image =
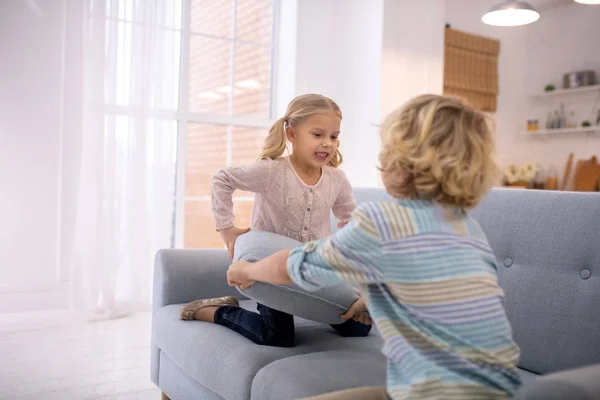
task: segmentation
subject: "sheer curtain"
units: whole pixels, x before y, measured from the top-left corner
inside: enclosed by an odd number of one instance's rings
[[[77,198],[75,238],[72,248],[69,304],[72,311],[87,319],[119,317],[130,312],[150,309],[153,259],[157,249],[170,247],[172,242],[175,186],[180,49],[181,35],[181,0],[86,0],[83,18],[83,59],[84,93],[81,159]]]

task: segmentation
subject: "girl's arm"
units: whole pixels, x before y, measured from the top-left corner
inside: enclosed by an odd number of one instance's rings
[[[273,166],[273,160],[262,160],[255,163],[225,168],[217,172],[213,177],[211,183],[211,191],[212,211],[217,231],[233,227],[233,222],[235,218],[233,211],[233,194],[235,190],[242,190],[257,193],[262,193],[266,192],[271,182]]]
[[[356,202],[354,198],[351,185],[343,171],[339,170],[337,176],[340,181],[340,188],[338,196],[332,210],[337,219],[339,220],[338,227],[341,228],[347,224],[356,208]]]

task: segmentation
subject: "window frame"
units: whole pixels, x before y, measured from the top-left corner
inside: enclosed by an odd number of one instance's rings
[[[230,166],[232,162],[232,135],[233,127],[243,127],[269,129],[275,121],[273,117],[276,101],[276,90],[275,86],[277,75],[276,49],[278,44],[279,14],[280,0],[272,0],[272,15],[271,40],[268,45],[236,39],[236,32],[237,0],[233,0],[232,25],[232,32],[231,37],[221,36],[192,32],[190,28],[191,5],[189,0],[183,0],[180,51],[179,96],[178,110],[173,113],[174,119],[177,123],[177,152],[175,204],[173,242],[172,247],[183,248],[185,241],[185,206],[187,201],[210,201],[210,196],[186,196],[187,137],[188,123],[194,123],[227,126],[227,151],[226,166]],[[238,116],[232,115],[233,102],[234,96],[229,96],[229,110],[228,115],[202,112],[193,112],[189,110],[189,55],[191,35],[230,41],[232,44],[231,49],[230,72],[229,85],[233,90],[235,66],[235,48],[237,43],[258,46],[270,49],[269,102],[269,112],[267,118],[248,116]],[[236,202],[253,202],[253,197],[235,197]]]
[[[180,42],[178,96],[175,110],[162,108],[148,109],[133,105],[121,105],[102,103],[90,104],[92,112],[105,116],[121,116],[132,117],[143,113],[153,119],[176,122],[177,142],[177,150],[174,181],[175,180],[173,227],[171,247],[183,248],[185,240],[185,205],[187,201],[210,201],[210,196],[186,196],[187,136],[188,123],[227,126],[227,166],[232,165],[232,135],[233,127],[259,128],[268,130],[275,121],[273,116],[278,104],[279,91],[276,86],[279,76],[279,60],[276,59],[279,39],[281,0],[271,0],[272,13],[271,39],[268,44],[236,39],[237,9],[238,0],[232,0],[232,28],[231,37],[197,32],[190,30],[191,16],[191,0],[181,0],[181,23],[180,27],[157,26],[161,29],[180,33]],[[235,74],[236,43],[270,49],[269,97],[269,111],[267,117],[246,116],[232,115],[234,96],[230,96],[228,114],[205,112],[194,112],[189,110],[189,60],[190,42],[192,36],[196,36],[227,41],[231,43],[231,52],[229,86],[233,89]],[[135,26],[143,23],[111,15],[99,15],[91,2],[81,9],[86,17],[96,21],[126,23]],[[235,196],[235,202],[253,202],[253,197]]]

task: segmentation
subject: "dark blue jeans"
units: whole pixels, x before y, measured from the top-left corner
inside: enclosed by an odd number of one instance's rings
[[[218,308],[215,313],[214,318],[215,323],[229,328],[239,333],[255,343],[261,345],[280,347],[293,347],[295,343],[295,329],[293,316],[289,314],[270,308],[261,304],[257,304],[258,313],[253,312],[234,306],[223,306]],[[330,326],[335,330],[343,337],[363,337],[367,336],[371,329],[371,325],[366,325],[353,320],[348,320],[341,324]]]

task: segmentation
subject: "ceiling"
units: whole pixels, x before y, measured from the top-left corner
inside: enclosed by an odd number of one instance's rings
[[[539,11],[543,11],[568,5],[575,4],[574,0],[523,0],[530,3],[535,8]]]

